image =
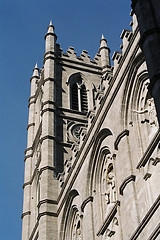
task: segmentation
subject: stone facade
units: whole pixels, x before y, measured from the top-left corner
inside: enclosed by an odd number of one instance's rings
[[[116,240],[148,240],[159,239],[160,230],[160,199],[159,190],[160,150],[159,141],[160,135],[154,101],[148,89],[150,81],[144,56],[139,45],[140,37],[136,16],[132,13],[133,20],[131,24],[133,31],[123,30],[121,37],[122,41],[121,52],[114,52],[113,57],[114,67],[110,62],[110,50],[103,35],[98,53],[92,61],[85,49],[79,57],[75,53],[74,48],[70,47],[66,53],[62,52],[60,45],[56,43],[57,38],[51,21],[45,38],[46,46],[44,57],[44,66],[39,70],[36,64],[31,79],[31,95],[29,99],[29,109],[28,140],[25,159],[24,204],[22,217],[23,221],[22,240],[29,240],[105,240],[109,239]]]

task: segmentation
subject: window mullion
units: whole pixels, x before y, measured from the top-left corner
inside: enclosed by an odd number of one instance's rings
[[[82,111],[81,100],[81,94],[80,89],[81,89],[79,85],[78,86],[78,105],[79,111]]]

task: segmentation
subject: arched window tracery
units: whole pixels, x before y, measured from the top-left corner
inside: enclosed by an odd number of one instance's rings
[[[71,226],[70,231],[70,240],[82,240],[82,231],[81,220],[79,214],[79,213],[80,212],[76,211],[73,217]]]
[[[80,74],[75,74],[71,76],[69,81],[70,87],[70,108],[77,111],[84,112],[88,112],[88,100],[86,86],[84,81]]]

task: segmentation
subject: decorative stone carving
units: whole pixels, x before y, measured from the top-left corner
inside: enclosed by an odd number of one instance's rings
[[[79,215],[79,213],[77,212],[73,221],[73,226],[72,224],[73,227],[72,232],[72,236],[71,240],[82,240],[82,236],[81,221]]]
[[[103,174],[102,178],[103,184],[103,190],[102,196],[104,196],[103,204],[104,206],[105,216],[107,213],[107,208],[116,202],[116,197],[115,182],[115,178],[113,170],[113,159],[111,154],[108,154],[106,157],[105,163],[103,169]]]
[[[85,125],[80,123],[70,122],[69,121],[67,128],[67,138],[68,142],[79,142],[80,140],[80,129],[83,127],[85,127]]]
[[[107,184],[106,194],[105,192],[106,200],[107,204],[114,203],[116,200],[115,185],[115,178],[113,174],[113,170],[112,172],[109,172],[108,175],[108,179],[105,181],[107,181],[106,186]]]
[[[155,107],[154,103],[154,99],[153,98],[149,98],[147,101],[147,108],[144,108],[146,109],[140,111],[134,110],[132,111],[139,114],[149,113],[148,114],[148,118],[150,126],[153,127],[157,126],[157,116]]]

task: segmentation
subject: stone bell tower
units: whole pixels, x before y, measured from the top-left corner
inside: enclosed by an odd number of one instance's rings
[[[160,162],[160,134],[155,103],[153,97],[159,102],[159,88],[154,89],[159,82],[159,67],[157,68],[155,49],[155,41],[159,42],[159,28],[154,28],[154,24],[158,23],[159,15],[155,19],[153,27],[143,34],[143,24],[153,26],[144,21],[139,10],[150,11],[150,6],[157,10],[155,6],[159,6],[159,0],[133,0],[131,30],[123,29],[121,36],[122,42],[121,51],[115,51],[112,58],[113,66],[110,61],[110,50],[106,40],[102,34],[99,50],[94,59],[90,59],[87,51],[83,50],[79,57],[72,46],[64,53],[58,43],[52,22],[50,22],[45,38],[44,65],[39,69],[36,63],[31,80],[31,94],[29,101],[28,141],[25,153],[24,205],[22,217],[23,221],[22,240],[120,240],[159,239],[160,233],[160,203],[159,184]],[[154,13],[151,10],[149,19],[153,19]],[[148,88],[152,89],[153,98]],[[157,90],[155,97],[153,89]],[[138,17],[139,27],[135,13]]]
[[[33,74],[31,78],[31,94],[29,100],[29,117],[27,129],[28,131],[28,138],[27,147],[25,151],[25,176],[23,188],[24,188],[24,204],[22,217],[23,221],[22,240],[40,239],[43,240],[58,239],[58,216],[62,208],[57,204],[60,200],[59,193],[69,170],[79,150],[80,130],[84,133],[93,120],[95,112],[95,96],[103,75],[109,72],[111,75],[111,69],[109,51],[104,35],[102,37],[99,52],[92,61],[85,49],[78,58],[73,47],[69,47],[67,52],[63,53],[60,45],[56,43],[57,37],[54,31],[54,27],[50,21],[45,38],[45,44],[44,65],[40,70],[37,65],[33,70]]]

